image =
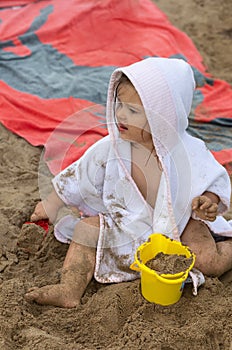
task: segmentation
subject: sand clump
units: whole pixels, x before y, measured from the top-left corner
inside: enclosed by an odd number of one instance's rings
[[[172,254],[164,254],[163,252],[159,252],[154,258],[148,260],[145,264],[150,269],[154,270],[159,274],[176,274],[184,271],[188,269],[191,265],[193,261],[192,257],[188,258],[184,255]]]

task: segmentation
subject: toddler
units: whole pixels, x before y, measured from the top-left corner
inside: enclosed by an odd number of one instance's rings
[[[64,262],[60,284],[30,289],[25,297],[29,301],[69,308],[77,306],[93,275],[98,282],[107,283],[127,281],[140,277],[138,273],[129,269],[136,250],[153,232],[162,233],[187,245],[196,255],[195,267],[206,275],[219,276],[232,268],[232,226],[221,216],[228,210],[230,198],[230,181],[226,171],[215,159],[202,141],[189,135],[186,131],[195,85],[192,69],[189,64],[180,59],[156,58],[146,58],[127,67],[116,69],[110,78],[107,103],[107,123],[109,135],[97,142],[77,161],[64,170],[53,179],[54,190],[48,197],[37,205],[31,217],[32,221],[48,218],[54,223],[60,208],[65,205],[77,208],[83,214],[80,219],[70,215],[60,220],[56,225],[54,231],[58,240],[71,243]]]

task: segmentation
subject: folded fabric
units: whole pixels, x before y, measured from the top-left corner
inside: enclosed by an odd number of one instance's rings
[[[0,8],[11,7],[15,7],[27,5],[27,4],[35,2],[37,0],[1,0],[0,4]]]
[[[194,296],[197,296],[198,292],[198,288],[203,284],[205,283],[205,278],[201,271],[195,268],[193,268],[189,273],[189,277],[187,278],[186,283],[192,283],[193,285],[193,287],[192,292]]]
[[[125,66],[150,56],[179,57],[189,62],[193,68],[197,85],[190,117],[189,132],[195,136],[202,137],[205,141],[217,160],[231,171],[232,151],[231,129],[232,121],[232,91],[228,83],[213,78],[206,72],[206,68],[202,63],[202,58],[191,40],[187,35],[171,25],[166,16],[149,0],[128,1],[108,0],[97,1],[93,0],[69,0],[68,5],[63,0],[31,1],[2,1],[1,6],[25,4],[18,8],[3,8],[0,12],[0,61],[1,65],[0,88],[1,92],[0,99],[1,109],[0,120],[8,129],[24,138],[33,145],[45,145],[45,158],[53,175],[77,159],[94,143],[107,134],[104,107],[99,115],[93,108],[87,113],[86,108],[98,104],[106,103],[107,86],[112,71],[119,66]]]

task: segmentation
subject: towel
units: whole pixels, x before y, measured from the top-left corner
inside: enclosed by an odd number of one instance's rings
[[[194,93],[193,103],[190,115],[189,132],[205,141],[215,157],[231,174],[232,150],[231,132],[232,116],[232,91],[230,85],[224,81],[212,77],[202,62],[202,57],[190,38],[170,23],[166,15],[150,0],[130,0],[126,1],[110,0],[71,0],[67,1],[61,0],[32,1],[27,0],[0,1],[0,7],[18,5],[25,5],[17,8],[6,7],[0,10],[0,61],[1,68],[0,81],[0,102],[1,106],[0,121],[5,127],[25,139],[34,146],[43,145],[45,149],[45,160],[51,172],[56,174],[76,160],[96,141],[107,135],[105,112],[103,108],[100,114],[91,109],[88,114],[80,112],[92,105],[98,105],[106,103],[108,82],[113,71],[118,67],[128,65],[145,58],[154,56],[180,58],[190,63],[193,68],[197,87]]]
[[[126,281],[138,277],[137,273],[130,270],[129,267],[133,261],[135,252],[139,245],[146,241],[149,235],[154,232],[159,232],[179,241],[184,229],[192,214],[191,203],[193,198],[200,195],[205,191],[210,191],[218,195],[220,199],[219,206],[219,216],[215,222],[206,222],[212,231],[218,234],[222,234],[221,227],[224,235],[232,237],[232,225],[221,216],[228,210],[230,201],[230,181],[226,170],[218,163],[202,141],[189,135],[186,130],[188,126],[188,116],[190,112],[195,85],[193,71],[189,64],[180,59],[157,58],[144,59],[129,66],[116,69],[112,74],[109,85],[107,103],[107,119],[109,135],[105,137],[90,147],[82,157],[60,173],[53,180],[53,185],[61,199],[68,205],[77,207],[86,215],[100,215],[100,232],[97,248],[95,274],[95,279],[102,283]],[[147,203],[138,188],[131,175],[131,142],[121,139],[115,120],[115,90],[122,73],[126,75],[134,86],[141,99],[151,131],[154,146],[162,168],[162,172],[156,201],[154,209]],[[72,239],[73,229],[78,219],[69,217],[62,218],[55,228],[55,235],[62,241],[68,241]]]

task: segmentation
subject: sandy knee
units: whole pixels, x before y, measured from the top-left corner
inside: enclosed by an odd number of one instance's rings
[[[76,224],[73,235],[72,240],[76,243],[87,246],[96,248],[98,240],[100,227],[100,221],[99,216],[95,216],[93,217],[87,217],[82,219]]]
[[[217,262],[218,260],[216,255],[212,254],[209,254],[207,257],[207,254],[202,255],[196,254],[196,258],[195,267],[201,271],[204,275],[209,276],[216,277],[220,276],[221,273],[219,268],[218,267]]]

